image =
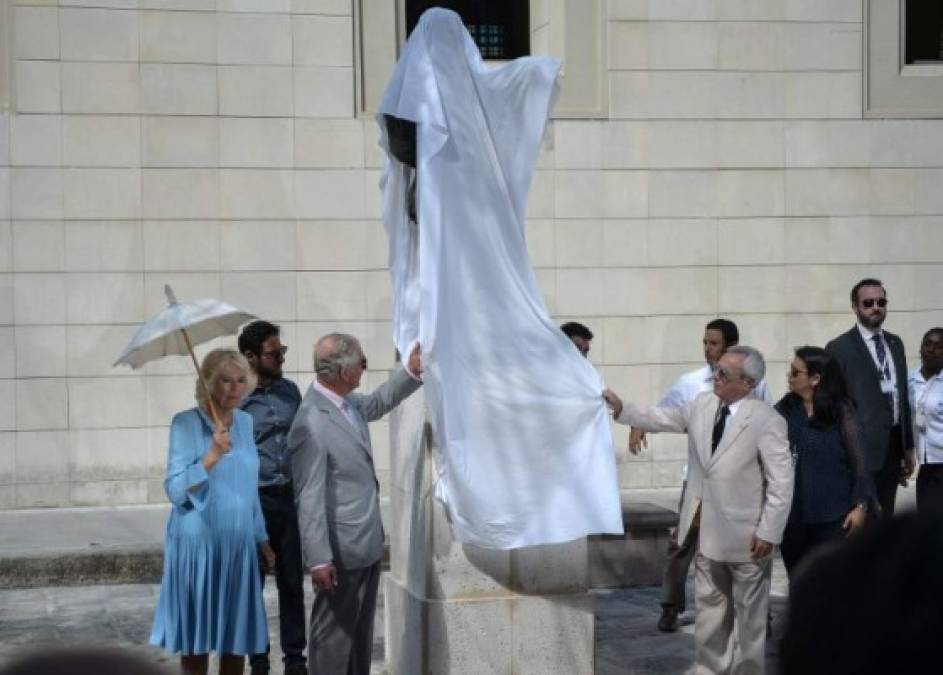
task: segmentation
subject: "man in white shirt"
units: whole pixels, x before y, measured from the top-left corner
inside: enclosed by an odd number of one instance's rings
[[[929,330],[923,337],[920,350],[921,364],[910,373],[908,380],[909,399],[914,418],[915,450],[920,467],[917,477],[916,494],[919,513],[943,514],[943,372],[943,328],[937,327]]]
[[[739,343],[739,332],[735,322],[725,319],[714,319],[705,326],[703,346],[706,365],[681,375],[658,403],[658,407],[676,409],[682,408],[702,393],[713,390],[714,371],[720,358],[727,349]],[[663,580],[662,613],[657,624],[660,631],[672,632],[678,629],[678,618],[685,610],[685,587],[689,568],[697,548],[698,528],[696,524],[690,528],[686,538],[679,544],[674,538],[669,545],[668,558]],[[632,454],[638,454],[646,443],[644,430],[632,428],[629,441],[629,449]],[[771,398],[764,378],[748,395],[771,404]],[[683,483],[681,503],[684,499],[686,479]]]
[[[855,404],[864,443],[867,466],[873,477],[882,514],[886,517],[893,517],[898,483],[904,484],[913,472],[916,462],[914,450],[911,411],[907,389],[907,372],[904,345],[898,336],[882,329],[887,313],[888,301],[886,291],[880,280],[867,278],[858,282],[851,290],[851,304],[858,320],[851,329],[828,343],[825,348],[838,362],[846,381],[848,394]]]

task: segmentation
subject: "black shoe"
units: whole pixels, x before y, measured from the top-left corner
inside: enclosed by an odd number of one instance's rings
[[[284,675],[308,675],[308,671],[306,663],[303,661],[293,661],[285,664],[284,669]]]
[[[678,629],[679,623],[678,621],[679,611],[676,607],[668,606],[663,607],[661,616],[658,621],[657,626],[658,630],[665,632],[674,632]]]
[[[261,662],[252,663],[250,671],[251,675],[269,675],[270,671],[269,663],[267,661]]]

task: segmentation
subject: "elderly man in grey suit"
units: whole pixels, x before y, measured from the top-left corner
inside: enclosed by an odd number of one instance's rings
[[[699,521],[698,552],[695,561],[695,591],[697,606],[695,625],[695,674],[764,673],[766,628],[773,548],[781,541],[791,505],[794,476],[785,420],[765,402],[746,398],[766,373],[762,355],[751,347],[737,346],[729,348],[719,360],[714,372],[713,392],[704,392],[681,408],[651,407],[625,404],[610,390],[603,392],[618,422],[649,431],[687,432],[689,475],[678,527],[678,542],[683,542],[690,528]]]
[[[369,395],[354,394],[368,363],[359,342],[353,336],[336,333],[321,337],[315,346],[314,366],[317,377],[303,398],[288,437],[304,563],[311,575],[316,594],[310,625],[308,665],[310,675],[368,675],[370,668],[374,619],[383,545],[378,486],[367,424],[381,417],[420,387],[420,352],[418,343],[408,358],[407,369],[397,366],[388,380]]]

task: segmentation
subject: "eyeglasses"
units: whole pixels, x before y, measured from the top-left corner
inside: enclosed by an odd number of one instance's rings
[[[279,349],[271,351],[264,351],[259,355],[262,357],[267,357],[274,360],[278,358],[284,359],[288,351],[288,346],[281,346]]]
[[[869,298],[861,301],[861,304],[866,308],[872,308],[876,303],[878,307],[883,308],[887,306],[887,298],[879,298],[877,299]]]
[[[789,377],[794,378],[798,377],[801,374],[806,374],[809,372],[806,370],[799,370],[795,368],[791,368],[788,372]]]
[[[743,378],[742,374],[737,373],[733,373],[726,369],[719,367],[714,371],[714,377],[722,382],[728,382],[734,380]]]

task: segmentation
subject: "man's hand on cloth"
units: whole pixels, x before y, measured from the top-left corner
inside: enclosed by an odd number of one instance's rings
[[[613,417],[618,418],[622,411],[623,405],[622,401],[617,394],[607,387],[603,390],[602,395],[606,403],[612,411]]]
[[[418,341],[417,341],[411,352],[407,361],[407,368],[415,379],[420,379],[423,371],[421,360],[421,346]]]

